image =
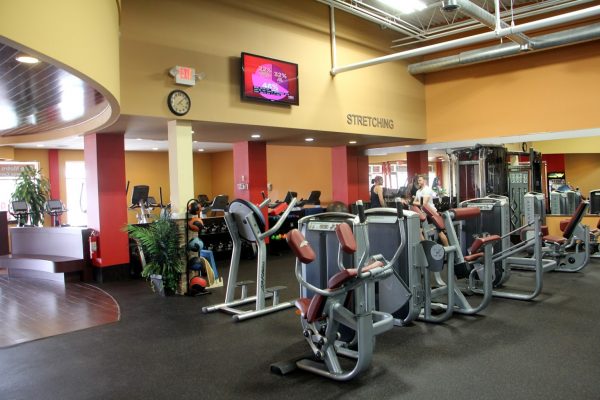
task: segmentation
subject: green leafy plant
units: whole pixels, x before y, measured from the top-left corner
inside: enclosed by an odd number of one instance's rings
[[[11,196],[11,202],[18,201],[23,201],[27,202],[30,208],[30,220],[32,225],[36,226],[43,225],[45,205],[49,197],[50,184],[46,177],[41,174],[41,171],[31,166],[25,166],[17,179],[15,189]]]
[[[162,215],[159,219],[145,226],[141,225],[128,225],[126,229],[131,238],[138,240],[142,247],[146,263],[142,271],[142,276],[148,278],[152,275],[161,275],[164,287],[168,292],[175,293],[181,274],[184,270],[185,266],[183,260],[184,250],[180,245],[180,234],[179,229],[174,221],[170,219],[170,215]]]

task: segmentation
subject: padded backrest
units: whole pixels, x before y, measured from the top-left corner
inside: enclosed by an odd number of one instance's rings
[[[286,240],[293,252],[300,261],[305,264],[309,264],[315,260],[316,256],[313,249],[302,234],[298,229],[292,229],[286,236]]]
[[[342,250],[346,253],[351,254],[355,253],[357,249],[357,245],[350,225],[344,222],[345,223],[338,224],[336,228],[336,235],[340,243]]]
[[[252,214],[256,222],[261,233],[265,231],[266,224],[264,216],[259,208],[252,203],[244,199],[234,199],[229,205],[227,211],[231,214],[237,214],[236,220],[240,236],[244,239],[249,240],[254,240],[249,233],[249,226],[243,222],[247,214]]]
[[[580,203],[566,228],[562,236],[567,239],[571,239],[571,238],[576,227],[581,221],[586,210],[588,205],[589,204],[585,201],[580,202]]]
[[[445,229],[445,224],[443,219],[440,214],[429,205],[427,204],[426,204],[421,207],[431,222],[437,229],[441,230]]]
[[[424,222],[427,218],[427,216],[418,206],[414,205],[412,205],[411,207],[410,205],[410,210],[416,213],[419,217],[420,222]]]
[[[481,212],[479,208],[477,207],[465,207],[463,208],[451,209],[450,212],[453,217],[452,219],[456,221],[461,220],[463,220],[480,216]]]
[[[487,243],[491,242],[495,242],[502,239],[499,235],[487,235],[489,236],[480,237],[476,238],[468,250],[469,254],[473,254],[477,252]]]

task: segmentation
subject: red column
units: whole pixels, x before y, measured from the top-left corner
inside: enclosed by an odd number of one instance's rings
[[[542,154],[542,161],[546,161],[547,172],[565,172],[565,154]]]
[[[261,192],[267,193],[267,171],[266,148],[266,142],[238,142],[233,144],[234,184],[234,194],[236,198],[244,199],[256,204],[260,204],[263,200]]]
[[[349,205],[359,200],[368,201],[369,197],[368,166],[368,157],[361,154],[360,150],[354,147],[340,146],[332,148],[332,178],[333,176],[332,188],[333,200],[343,202]]]
[[[442,161],[438,160],[436,160],[435,165],[436,175],[438,179],[440,187],[441,186],[443,185],[443,165]]]
[[[93,263],[98,269],[94,271],[97,279],[101,281],[106,278],[103,271],[106,267],[117,266],[127,266],[129,262],[128,239],[127,233],[122,230],[127,223],[127,210],[125,168],[124,133],[113,133],[109,134],[91,134],[84,137],[84,157],[86,172],[88,227],[99,232],[99,258]],[[121,274],[121,272],[112,270],[111,274]]]
[[[412,181],[412,177],[416,174],[425,174],[427,177],[428,171],[428,151],[424,150],[425,151],[407,152],[407,175],[410,181]]]
[[[60,199],[60,180],[59,167],[58,150],[54,149],[48,150],[48,154],[49,168],[48,175],[50,186],[50,199]]]

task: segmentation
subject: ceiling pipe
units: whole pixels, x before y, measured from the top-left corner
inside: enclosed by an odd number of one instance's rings
[[[477,5],[468,0],[444,0],[442,3],[442,11],[453,11],[457,10],[469,17],[498,32],[505,28],[510,28],[510,25],[499,19],[499,13],[496,17]],[[508,38],[524,47],[529,47],[530,39],[529,37],[521,33],[507,35]],[[498,0],[496,0],[496,4],[499,6]]]
[[[559,24],[572,22],[582,19],[600,15],[600,6],[595,6],[571,12],[503,29],[497,33],[493,31],[445,42],[422,47],[416,49],[408,50],[376,58],[331,69],[330,73],[334,76],[340,73],[362,68],[387,62],[410,58],[445,50],[452,49],[491,40],[511,34],[544,28],[553,27]]]
[[[519,45],[515,43],[507,43],[499,45],[460,53],[460,54],[408,65],[408,72],[413,75],[435,72],[468,65],[496,60],[517,55],[523,54],[523,48]],[[559,32],[544,35],[531,39],[531,48],[528,53],[564,46],[577,44],[593,40],[600,39],[600,23],[589,25]]]

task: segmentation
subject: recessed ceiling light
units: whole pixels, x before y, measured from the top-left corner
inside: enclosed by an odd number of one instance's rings
[[[157,151],[158,149],[158,147],[153,147],[152,150]]]
[[[349,141],[349,144],[357,144],[357,141],[356,140],[353,140]]]
[[[192,129],[191,132],[193,134],[196,132]]]
[[[140,138],[136,138],[137,141],[141,141],[144,139]]]
[[[204,148],[201,148],[197,151],[202,152],[206,151],[205,150]]]
[[[43,144],[38,144],[35,146],[39,148],[40,147],[45,147],[45,145]]]
[[[31,56],[25,55],[20,55],[15,58],[15,59],[20,62],[22,63],[31,64],[35,64],[39,62],[39,59],[36,58]]]
[[[313,142],[314,140],[314,138],[308,137],[310,138],[305,138],[305,141],[308,142]]]
[[[262,136],[259,134],[252,134],[251,137],[254,138],[259,138]]]

